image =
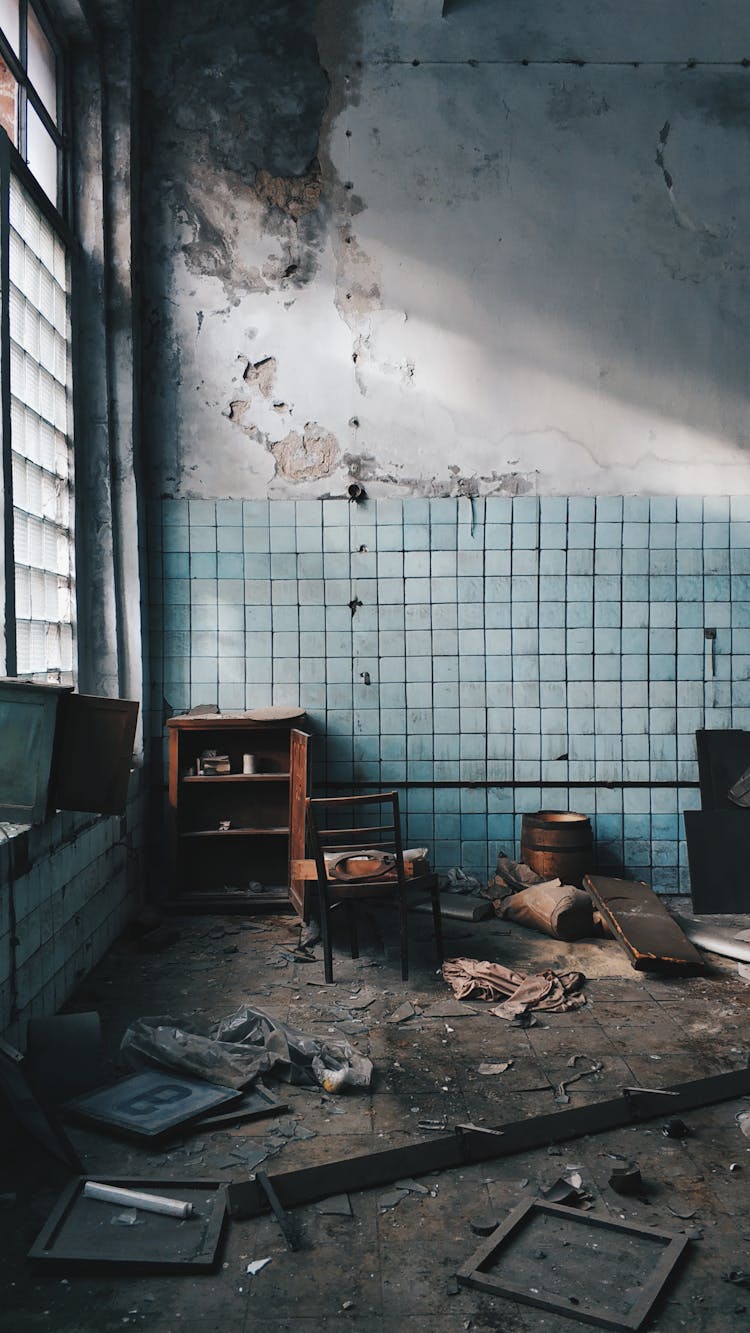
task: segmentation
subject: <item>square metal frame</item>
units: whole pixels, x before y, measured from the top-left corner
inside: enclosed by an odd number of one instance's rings
[[[587,1212],[579,1213],[574,1209],[535,1198],[519,1205],[491,1235],[456,1275],[459,1283],[491,1295],[500,1296],[598,1326],[620,1331],[641,1329],[653,1306],[689,1242],[686,1236],[663,1232]],[[538,1214],[549,1214],[583,1226],[606,1229],[613,1232],[663,1243],[654,1269],[641,1289],[641,1293],[628,1314],[616,1317],[582,1300],[573,1307],[561,1298],[532,1294],[526,1289],[482,1271],[500,1254],[505,1244]]]
[[[111,1268],[120,1272],[167,1273],[173,1272],[210,1273],[218,1267],[220,1248],[228,1218],[225,1183],[211,1180],[173,1180],[124,1177],[80,1176],[68,1182],[28,1254],[29,1259],[70,1269],[83,1268]],[[148,1192],[171,1196],[192,1202],[197,1194],[214,1193],[210,1208],[204,1219],[178,1219],[148,1212],[151,1225],[147,1238],[142,1239],[138,1227],[118,1227],[118,1247],[121,1254],[103,1256],[97,1252],[95,1242],[82,1231],[80,1238],[65,1235],[65,1229],[74,1217],[77,1208],[90,1209],[92,1205],[110,1209],[111,1217],[115,1216],[116,1208],[84,1197],[83,1190],[87,1180]],[[152,1235],[156,1225],[168,1242],[185,1235],[184,1229],[192,1220],[204,1222],[202,1238],[192,1256],[160,1253],[159,1240]]]
[[[143,1141],[153,1142],[186,1129],[201,1117],[227,1109],[242,1100],[242,1091],[207,1083],[203,1080],[148,1065],[113,1084],[101,1087],[68,1101],[60,1108],[62,1114],[103,1131]],[[179,1100],[170,1109],[168,1104],[160,1107],[151,1085],[171,1085],[180,1091],[185,1098],[200,1097],[203,1105],[186,1106]],[[141,1119],[118,1108],[113,1099],[129,1095],[131,1101],[154,1099],[150,1119],[144,1110]]]

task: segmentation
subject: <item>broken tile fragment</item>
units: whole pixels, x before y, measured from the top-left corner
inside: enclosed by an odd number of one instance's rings
[[[403,1189],[395,1189],[380,1196],[378,1200],[378,1206],[381,1212],[391,1210],[398,1206],[404,1198],[408,1197],[409,1190]]]
[[[341,1216],[352,1216],[352,1209],[350,1199],[348,1194],[341,1194],[318,1201],[314,1206],[315,1211],[320,1215]]]
[[[395,1182],[395,1188],[419,1195],[431,1195],[431,1190],[413,1179],[408,1179],[400,1180]]]
[[[422,1016],[429,1018],[454,1018],[474,1016],[480,1012],[464,1002],[452,999],[447,999],[438,1002],[423,1011]]]

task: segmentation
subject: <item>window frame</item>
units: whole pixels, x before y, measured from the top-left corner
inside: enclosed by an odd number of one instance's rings
[[[68,146],[64,130],[64,115],[66,103],[66,74],[67,64],[64,50],[44,5],[38,2],[31,4],[31,0],[19,0],[19,53],[15,52],[0,27],[0,54],[18,86],[17,124],[18,152],[25,164],[27,149],[27,107],[29,103],[57,147],[57,209],[63,217],[67,212],[67,179],[66,162]],[[28,12],[30,5],[43,33],[54,54],[56,62],[56,113],[54,119],[28,77]]]
[[[17,637],[13,503],[11,399],[10,270],[10,176],[15,176],[66,247],[71,268],[71,356],[74,363],[75,335],[74,305],[72,293],[75,282],[77,249],[74,236],[64,219],[43,190],[4,130],[0,126],[0,431],[2,439],[0,466],[2,473],[0,524],[2,528],[2,554],[0,558],[0,574],[4,582],[4,609],[0,631],[0,654],[4,657],[5,669],[0,675],[17,677]],[[74,388],[71,384],[71,427],[74,431]],[[70,533],[75,543],[75,508]],[[23,677],[30,680],[40,679],[40,672]],[[75,639],[73,677],[77,676]],[[71,442],[75,459],[75,435]]]

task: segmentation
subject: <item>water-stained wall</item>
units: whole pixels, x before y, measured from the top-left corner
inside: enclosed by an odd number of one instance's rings
[[[750,12],[736,0],[701,4],[557,5],[469,0],[404,0],[262,0],[250,7],[185,0],[146,11],[143,44],[146,416],[155,495],[244,498],[340,495],[356,477],[375,495],[717,493],[748,490],[746,386],[750,201],[742,185],[750,85]]]

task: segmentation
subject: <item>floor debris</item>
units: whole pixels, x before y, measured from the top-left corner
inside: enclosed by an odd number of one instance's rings
[[[639,1196],[643,1191],[643,1183],[640,1170],[636,1163],[629,1161],[624,1161],[612,1169],[608,1182],[610,1187],[617,1193],[626,1197]]]
[[[256,1276],[268,1265],[273,1261],[271,1257],[266,1258],[250,1262],[246,1267],[246,1273],[251,1276]]]
[[[393,1209],[399,1205],[408,1195],[410,1191],[407,1189],[395,1189],[380,1196],[378,1200],[378,1206],[381,1212]]]
[[[424,1018],[463,1018],[477,1015],[479,1011],[472,1007],[458,1000],[447,999],[440,1001],[421,1012]]]
[[[344,1216],[349,1217],[353,1216],[351,1202],[348,1195],[343,1194],[318,1201],[314,1206],[315,1211],[320,1215],[333,1216]]]
[[[503,996],[507,997],[503,1003],[491,1012],[508,1020],[533,1009],[557,1012],[579,1008],[587,1002],[582,990],[585,979],[582,973],[574,971],[558,974],[550,970],[530,976],[509,969],[500,964],[465,958],[450,959],[442,965],[442,975],[459,1000],[472,997],[484,1000],[495,1000]]]
[[[681,1140],[689,1136],[690,1130],[688,1126],[683,1120],[678,1117],[671,1117],[662,1127],[662,1132],[664,1136],[672,1139]]]
[[[364,1022],[372,1035],[351,1041],[373,1059],[378,1076],[366,1096],[327,1096],[319,1086],[283,1087],[284,1113],[242,1132],[201,1128],[157,1156],[148,1145],[118,1143],[87,1128],[74,1131],[89,1171],[147,1161],[153,1189],[164,1190],[167,1176],[211,1175],[233,1207],[263,1170],[286,1216],[305,1224],[305,1250],[287,1254],[266,1200],[258,1201],[257,1224],[232,1227],[226,1272],[184,1288],[191,1316],[231,1326],[240,1279],[246,1299],[269,1302],[251,1318],[292,1325],[307,1286],[315,1302],[309,1317],[328,1326],[352,1299],[348,1316],[364,1329],[417,1324],[433,1327],[453,1274],[479,1242],[469,1224],[503,1220],[506,1209],[535,1196],[559,1174],[569,1189],[601,1193],[601,1208],[579,1198],[565,1212],[582,1223],[603,1210],[672,1225],[683,1241],[708,1241],[660,1313],[659,1329],[675,1333],[703,1310],[691,1297],[706,1291],[704,1310],[722,1327],[735,1327],[742,1286],[720,1281],[729,1263],[746,1272],[744,1203],[743,1138],[732,1126],[750,1103],[737,1101],[693,1116],[680,1079],[696,1079],[699,1104],[717,1092],[717,1081],[697,1076],[720,1067],[735,1070],[720,1095],[750,1097],[742,1069],[750,995],[720,958],[707,978],[661,978],[635,973],[614,942],[551,948],[550,939],[491,921],[468,937],[457,923],[447,929],[454,952],[504,962],[533,976],[549,966],[582,968],[591,1007],[574,1016],[527,1012],[499,1030],[491,1002],[457,1001],[435,971],[431,931],[415,932],[410,982],[399,983],[397,921],[385,913],[376,933],[362,921],[362,959],[349,961],[344,929],[338,985],[317,990],[318,968],[290,963],[279,973],[264,966],[276,946],[290,953],[290,918],[239,935],[241,955],[226,962],[221,938],[206,946],[206,919],[180,923],[182,939],[160,963],[141,959],[130,942],[120,962],[110,960],[78,999],[85,1011],[100,1006],[109,1046],[131,1020],[134,986],[148,1014],[188,1005],[199,1018],[229,1010],[242,999],[265,1005],[304,1032],[334,1038],[330,1023]],[[92,1301],[112,1301],[113,1318],[131,1319],[131,1305],[151,1314],[155,1332],[174,1322],[174,1278],[148,1286],[158,1296],[151,1309],[109,1273],[64,1287],[57,1281],[44,1283],[44,1319],[60,1333],[81,1333]],[[6,1317],[17,1333],[28,1333],[43,1312],[16,1235],[29,1234],[27,1199],[31,1188],[36,1209],[50,1185],[32,1171],[21,1186],[13,1173],[3,1183],[18,1199],[2,1212],[11,1234],[3,1268],[8,1276]],[[629,1200],[609,1191],[608,1175],[635,1157],[648,1188]],[[106,1231],[120,1243],[153,1241],[154,1215],[136,1213],[134,1224],[107,1219]],[[586,1309],[586,1292],[563,1284],[567,1245],[557,1250],[543,1237],[534,1244],[548,1256],[533,1285],[556,1263],[565,1298]],[[548,1315],[524,1312],[511,1295],[507,1325],[567,1327],[572,1307]],[[605,1066],[598,1080],[567,1088],[574,1108],[552,1104],[556,1084],[596,1062]],[[480,1326],[475,1293],[461,1290],[450,1327]],[[254,1247],[280,1260],[259,1285],[244,1273]],[[684,1115],[693,1131],[685,1145],[662,1136],[663,1124]],[[385,1020],[404,1001],[416,1012],[406,1023],[388,1025]],[[463,1023],[429,1012],[446,1002],[472,1021]],[[599,1245],[599,1235],[581,1231],[576,1248]],[[400,1194],[396,1208],[379,1209],[379,1195]],[[212,958],[194,976],[187,955]],[[478,1076],[480,1066],[507,1066],[501,1074]],[[602,1166],[596,1147],[619,1148]],[[637,1275],[618,1264],[623,1289]],[[299,1215],[311,1190],[322,1197]],[[641,1091],[657,1078],[669,1086]],[[546,1093],[532,1093],[544,1074]],[[267,1159],[250,1166],[258,1148]],[[672,1192],[685,1179],[684,1199]]]
[[[567,1086],[584,1078],[598,1075],[603,1069],[601,1062],[594,1061],[589,1069],[578,1071],[559,1083],[556,1089],[555,1100],[558,1104],[567,1104],[571,1101],[567,1091]],[[568,1067],[575,1067],[577,1060],[584,1057],[576,1055],[568,1059]]]

